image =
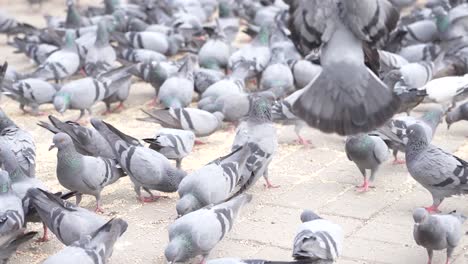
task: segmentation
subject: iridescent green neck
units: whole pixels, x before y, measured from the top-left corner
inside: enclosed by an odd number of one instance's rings
[[[450,20],[448,15],[438,15],[436,18],[436,22],[438,30],[441,32],[445,32],[449,29],[450,25]]]

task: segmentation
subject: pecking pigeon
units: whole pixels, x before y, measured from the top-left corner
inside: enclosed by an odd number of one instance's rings
[[[449,112],[447,114],[445,119],[447,124],[447,129],[449,129],[452,124],[463,120],[468,120],[468,102],[466,102],[461,105],[457,107]]]

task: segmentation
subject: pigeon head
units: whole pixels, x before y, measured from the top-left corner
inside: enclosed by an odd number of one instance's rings
[[[428,144],[424,128],[421,125],[415,124],[413,125],[412,125],[407,128],[406,133],[408,137],[408,142],[415,142]]]
[[[419,225],[423,223],[428,218],[429,214],[425,208],[417,208],[413,210],[413,217],[415,224],[415,225]]]
[[[66,148],[69,146],[73,146],[73,142],[70,136],[64,133],[58,133],[54,135],[53,140],[53,144],[50,146],[49,151],[56,147],[59,150]]]
[[[0,132],[4,129],[11,126],[16,126],[14,122],[10,119],[2,109],[0,109]]]
[[[53,103],[56,111],[57,111],[62,114],[68,109],[70,104],[71,98],[70,94],[61,92],[59,92],[54,98]]]
[[[186,194],[177,202],[176,209],[179,216],[182,216],[199,209],[199,208],[203,207],[199,200],[193,195],[191,194]]]
[[[272,102],[266,98],[262,97],[259,97],[254,100],[252,107],[250,111],[249,118],[260,122],[267,122],[272,120],[271,112]]]
[[[445,118],[445,120],[447,124],[447,130],[449,130],[451,125],[457,121],[458,121],[459,116],[459,112],[457,110],[453,110],[455,111],[448,112]]]
[[[169,263],[183,262],[187,260],[191,257],[191,251],[193,251],[193,247],[191,242],[190,239],[187,234],[182,234],[178,236],[177,236],[171,240],[166,248],[164,253],[166,258]]]
[[[0,194],[3,193],[8,193],[11,188],[11,181],[8,172],[1,170],[0,173]]]
[[[444,116],[444,112],[441,108],[439,109],[435,109],[427,112],[422,116],[422,120],[431,125],[432,128],[436,128],[438,124],[440,124],[442,121],[442,117]]]
[[[301,214],[300,218],[302,222],[307,222],[319,219],[321,219],[322,218],[313,212],[314,211],[308,210],[304,210]]]

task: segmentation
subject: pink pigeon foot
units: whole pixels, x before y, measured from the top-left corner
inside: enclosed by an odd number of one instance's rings
[[[155,107],[158,103],[158,99],[159,98],[155,97],[146,105],[150,107]]]
[[[49,241],[48,234],[48,230],[47,226],[43,223],[43,236],[35,241],[41,243]]]
[[[268,180],[270,179],[266,179],[266,184],[264,184],[265,188],[269,189],[278,188],[281,186],[279,185],[274,185]]]
[[[424,207],[428,212],[432,214],[433,213],[440,213],[440,210],[438,210],[438,206],[435,206],[433,205],[429,207]]]
[[[96,213],[104,213],[104,211],[100,206],[96,206],[95,210],[93,211]]]
[[[369,182],[368,180],[364,180],[364,181],[363,185],[359,186],[357,190],[357,191],[363,193],[361,192],[366,192],[368,191],[370,186],[369,187]]]
[[[396,165],[404,164],[407,162],[405,160],[399,159],[394,159],[393,163],[391,164]]]
[[[198,140],[195,140],[195,145],[205,145],[206,143],[202,141]]]

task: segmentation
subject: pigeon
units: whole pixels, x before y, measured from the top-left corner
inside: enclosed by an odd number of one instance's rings
[[[206,262],[206,264],[311,264],[310,260],[302,261],[273,261],[258,259],[247,259],[227,258],[222,258],[220,259],[213,259]]]
[[[203,137],[211,135],[221,127],[224,116],[220,111],[213,114],[203,110],[191,108],[178,108],[176,109],[170,108],[163,110],[152,110],[151,112],[143,111],[149,117],[139,119],[137,120],[153,122],[157,123],[166,128],[182,129],[191,131],[198,137]]]
[[[407,89],[404,87],[400,87],[402,88],[398,88],[394,89],[395,92],[400,99],[401,103],[399,108],[398,113],[406,113],[409,117],[410,115],[412,110],[424,101],[424,100],[427,96],[428,95],[426,90],[424,89],[411,88]]]
[[[413,210],[414,228],[412,233],[417,244],[427,249],[428,257],[428,264],[432,263],[433,253],[434,250],[447,250],[446,260],[446,264],[448,264],[452,255],[453,251],[458,245],[464,233],[463,230],[463,223],[466,219],[466,217],[460,214],[455,211],[449,214],[443,215],[431,215],[423,208],[417,208]]]
[[[39,78],[47,80],[55,80],[57,83],[61,80],[70,77],[78,71],[80,64],[80,59],[77,50],[75,42],[75,38],[71,32],[67,32],[64,46],[59,50],[53,53],[38,67],[36,71],[29,75],[28,77],[35,78]]]
[[[129,71],[125,71],[122,73],[118,73],[123,69],[119,68],[114,69],[109,71],[105,73],[100,74],[97,78],[106,78],[108,76],[115,79],[112,74],[117,73],[119,80],[113,84],[116,86],[116,90],[113,94],[108,97],[103,99],[103,101],[106,105],[106,110],[103,114],[108,114],[122,110],[125,108],[124,102],[127,100],[130,93],[130,89],[132,84],[132,75]],[[115,102],[119,102],[118,106],[111,110],[111,104]]]
[[[19,230],[23,227],[24,223],[24,212],[22,202],[20,198],[16,196],[11,187],[11,181],[7,172],[2,170],[0,173],[0,217],[2,220],[0,223],[0,236],[8,235]]]
[[[425,85],[422,89],[425,89],[428,95],[427,97],[427,101],[436,103],[441,104],[445,107],[451,104],[451,108],[455,107],[456,102],[464,100],[468,97],[468,75],[463,76],[452,76],[444,77],[432,80]]]
[[[384,141],[379,137],[361,133],[361,134],[351,136],[347,137],[345,145],[345,151],[349,160],[354,162],[364,177],[363,185],[361,185],[359,191],[364,192],[368,191],[370,183],[374,181],[377,172],[381,164],[388,159],[388,148]],[[367,170],[370,170],[370,176],[368,180],[367,176]]]
[[[176,205],[176,209],[179,216],[192,212],[211,204],[218,204],[225,201],[239,189],[238,185],[241,181],[241,174],[243,169],[246,164],[247,160],[251,155],[251,149],[246,145],[238,149],[223,157],[217,159],[207,164],[201,168],[187,175],[180,183],[178,191],[180,198]]]
[[[435,62],[419,62],[417,63],[411,63],[404,65],[400,68],[396,70],[400,72],[406,86],[410,88],[420,88],[427,84],[433,77],[435,69]]]
[[[70,245],[44,261],[43,264],[57,264],[68,263],[72,264],[91,263],[100,263],[105,264],[112,254],[114,245],[119,237],[127,230],[128,225],[126,221],[118,218],[114,218],[101,227],[93,233],[81,238]]]
[[[65,133],[69,135],[73,141],[76,151],[83,155],[113,159],[115,156],[111,147],[105,138],[96,130],[92,127],[88,128],[80,125],[74,122],[70,121],[63,122],[51,115],[49,115],[49,119],[51,124],[41,121],[37,124],[55,134],[60,133]]]
[[[176,160],[176,167],[181,170],[182,159],[191,153],[195,142],[195,134],[191,131],[176,129],[167,128],[163,128],[156,134],[154,138],[147,138],[142,140],[150,144],[148,147],[164,155],[166,158]]]
[[[45,43],[40,43],[30,42],[25,38],[15,37],[12,44],[18,50],[14,53],[24,53],[28,57],[33,60],[35,64],[40,65],[45,62],[46,59],[54,52],[60,50],[57,46]]]
[[[276,130],[272,122],[271,111],[271,99],[260,97],[253,102],[252,107],[247,118],[238,126],[231,150],[233,151],[249,143],[254,143],[251,157],[248,159],[246,167],[242,173],[243,182],[241,183],[242,189],[246,190],[252,186],[259,178],[263,176],[266,182],[266,188],[275,188],[279,187],[272,184],[269,179],[268,167],[277,149],[278,145]]]
[[[399,99],[365,64],[363,46],[372,45],[381,41],[395,28],[399,18],[399,12],[386,0],[379,0],[323,1],[317,0],[311,1],[289,0],[290,24],[291,37],[295,43],[304,54],[308,54],[311,50],[322,46],[320,59],[322,71],[312,82],[307,85],[306,90],[293,105],[293,112],[311,126],[315,127],[324,132],[345,135],[367,132],[385,123],[397,110],[399,106]]]
[[[464,103],[447,113],[445,120],[447,124],[447,129],[449,129],[452,124],[462,120],[468,120],[468,102],[467,102],[465,103]]]
[[[1,144],[7,144],[9,149],[12,151],[19,165],[25,174],[29,177],[35,177],[36,155],[36,149],[34,141],[30,133],[25,130],[18,127],[6,114],[1,108],[0,110],[0,140]]]
[[[207,69],[218,70],[222,70],[227,68],[231,51],[231,48],[224,35],[217,19],[217,26],[210,39],[206,41],[200,49],[198,53],[200,64],[200,66]]]
[[[224,73],[217,70],[207,69],[203,68],[199,68],[199,69],[194,70],[194,87],[196,92],[200,94],[203,94],[206,90],[209,87],[215,83],[220,81],[225,78],[225,74]]]
[[[33,238],[37,233],[38,232],[29,232],[25,233],[23,229],[7,236],[1,236],[0,239],[0,263],[4,264],[8,263],[9,258],[14,254],[19,246]]]
[[[320,260],[334,262],[342,253],[344,234],[342,228],[338,225],[328,220],[322,218],[310,210],[305,210],[300,216],[302,223],[299,227],[294,240],[293,249],[293,255],[294,259],[299,260],[317,261]],[[316,262],[308,262],[312,264]]]
[[[168,78],[162,85],[159,90],[158,96],[160,101],[165,108],[183,108],[188,106],[192,101],[194,89],[193,67],[192,62],[192,58],[186,57],[183,65],[179,69],[177,74]]]
[[[244,194],[234,198],[230,201],[195,211],[185,215],[179,218],[169,226],[169,243],[166,248],[164,253],[166,258],[169,263],[183,262],[200,255],[203,257],[202,264],[211,251],[224,237],[232,228],[234,221],[237,217],[241,208],[247,203],[251,201],[252,196],[248,194]]]
[[[183,171],[173,167],[165,156],[151,149],[143,147],[138,140],[126,135],[109,124],[97,119],[91,119],[92,124],[111,145],[118,160],[123,169],[129,176],[134,185],[134,189],[140,202],[152,202],[157,200],[161,196],[156,196],[152,194],[151,190],[157,190],[163,192],[176,192],[181,181],[187,174]],[[141,193],[142,187],[151,197],[143,197]]]
[[[315,64],[307,60],[296,60],[290,64],[292,75],[293,73],[295,89],[299,90],[305,88],[312,80],[320,74],[321,70],[322,70],[320,65]]]
[[[122,49],[116,49],[118,50],[118,54],[117,55],[121,57],[121,58],[130,62],[137,63],[150,63],[153,61],[158,62],[167,60],[166,56],[158,52],[151,50],[143,49],[139,49],[126,48]]]
[[[37,29],[33,26],[26,23],[23,23],[18,21],[4,12],[2,10],[0,13],[0,33],[6,34],[7,36],[7,41],[10,35],[12,35],[22,33],[34,33]]]
[[[399,55],[403,57],[409,62],[432,61],[434,60],[441,51],[441,47],[432,43],[423,43],[421,44],[417,44],[411,45],[404,47],[399,51]]]
[[[39,79],[32,78],[28,78],[19,81],[10,85],[7,84],[3,85],[3,93],[14,100],[20,102],[20,109],[25,113],[30,113],[35,116],[40,115],[39,108],[40,105],[45,104],[52,103],[55,95],[59,87],[46,81]],[[31,111],[25,109],[25,105],[31,107]]]
[[[153,50],[154,51],[171,56],[176,54],[179,50],[184,42],[184,40],[182,36],[178,34],[175,34],[168,36],[162,33],[158,32],[142,31],[144,32],[128,32],[121,36],[115,32],[111,34],[120,43],[133,48]]]
[[[101,205],[101,193],[103,188],[115,182],[125,175],[115,160],[99,157],[85,156],[76,151],[72,138],[68,135],[64,133],[56,133],[53,138],[53,143],[49,149],[57,148],[57,177],[60,184],[71,191],[76,191],[77,205],[81,202],[82,193],[92,195],[96,198],[96,212],[103,212]]]
[[[38,188],[32,188],[28,190],[27,195],[42,220],[47,226],[64,245],[68,246],[85,236],[92,234],[107,222],[100,216],[86,209],[74,205],[61,199],[53,194]]]
[[[86,73],[91,76],[97,76],[100,72],[105,72],[111,69],[116,60],[117,56],[115,51],[113,47],[109,44],[109,27],[104,19],[99,22],[96,34],[96,40],[93,46],[88,50],[86,55],[84,68]]]
[[[289,66],[286,62],[285,53],[279,48],[274,48],[272,52],[269,64],[265,69],[262,74],[260,85],[262,90],[267,90],[271,91],[275,94],[276,98],[283,98],[294,91],[294,78]]]
[[[429,212],[437,212],[438,208],[445,198],[457,195],[464,194],[468,192],[467,176],[468,162],[465,161],[430,144],[426,137],[426,133],[423,127],[418,125],[412,125],[407,128],[408,141],[406,145],[406,165],[410,174],[414,179],[431,193],[433,200],[433,204],[426,208]]]

